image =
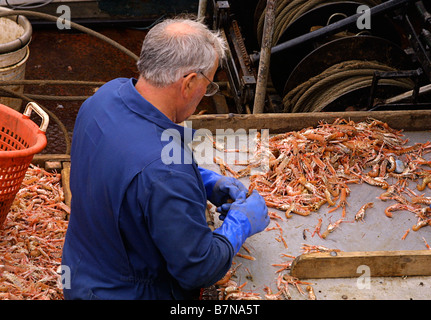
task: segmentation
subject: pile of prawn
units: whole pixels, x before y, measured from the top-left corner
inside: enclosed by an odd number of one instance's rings
[[[431,198],[417,193],[431,187],[431,161],[425,160],[423,156],[431,151],[431,142],[417,143],[411,146],[407,146],[408,141],[400,131],[390,128],[386,123],[373,119],[357,123],[343,119],[337,119],[331,124],[321,122],[316,128],[306,128],[300,131],[293,131],[269,137],[268,150],[265,155],[269,162],[268,169],[265,173],[250,175],[251,169],[260,166],[265,157],[258,153],[264,149],[258,135],[255,155],[245,169],[234,171],[224,162],[223,167],[230,169],[221,172],[229,173],[238,178],[250,176],[250,190],[256,189],[264,198],[268,207],[284,211],[287,218],[291,218],[291,213],[306,216],[315,211],[325,204],[329,207],[329,213],[341,208],[343,220],[346,216],[347,199],[350,194],[349,185],[364,183],[383,189],[379,200],[396,200],[395,204],[388,206],[385,211],[386,216],[392,217],[392,211],[405,210],[413,212],[419,220],[412,230],[416,230],[431,223],[429,206],[431,202]],[[366,209],[373,207],[373,202],[366,203],[355,215],[355,220],[364,220]],[[416,183],[416,191],[409,186],[410,181]]]
[[[324,232],[320,233],[321,218],[312,235],[317,233],[323,240],[346,219],[348,204],[347,200],[351,193],[349,185],[365,183],[380,188],[382,192],[378,199],[382,201],[392,200],[393,204],[387,206],[383,214],[392,219],[392,212],[399,210],[411,211],[417,219],[417,223],[410,229],[416,231],[423,227],[431,224],[431,198],[419,193],[431,187],[431,161],[424,159],[425,155],[431,152],[431,142],[409,144],[402,131],[394,130],[382,121],[371,119],[357,123],[343,119],[336,119],[332,124],[322,122],[315,128],[306,128],[300,131],[293,131],[272,136],[264,140],[259,134],[256,138],[256,148],[251,159],[243,170],[235,171],[218,157],[214,160],[220,167],[222,174],[231,175],[237,178],[249,176],[250,180],[249,194],[254,188],[263,196],[268,207],[284,211],[286,218],[291,218],[293,214],[307,216],[317,211],[324,205],[328,205],[328,213],[341,209],[341,218],[328,226]],[[290,269],[293,260],[273,265],[279,268],[277,282],[278,293],[273,293],[266,287],[265,299],[290,299],[288,284],[293,285],[301,294],[306,295],[300,284],[306,285],[309,299],[316,299],[311,284],[280,273]],[[364,221],[366,210],[374,206],[374,202],[366,202],[354,215],[354,221]],[[320,246],[311,246],[304,244],[302,253],[340,251]],[[277,230],[280,234],[276,239],[287,247],[283,237],[283,230],[276,221],[276,226],[265,230]],[[250,298],[255,299],[256,295],[236,291],[239,298],[243,299]],[[252,168],[263,167],[267,169],[257,174],[252,174]],[[277,213],[269,212],[272,220],[283,219]],[[283,254],[281,255],[292,259],[296,257]],[[424,239],[427,249],[431,248]],[[409,228],[402,239],[407,236]]]
[[[215,285],[218,289],[219,295],[219,300],[280,300],[291,299],[290,287],[292,287],[302,294],[307,296],[309,300],[317,300],[311,283],[302,281],[295,277],[290,276],[286,274],[279,274],[277,278],[277,292],[273,292],[271,288],[266,285],[264,289],[265,293],[263,297],[260,293],[248,291],[243,291],[242,288],[248,283],[246,282],[240,285],[232,279],[235,274],[237,269],[242,265],[238,264],[237,266],[233,266],[222,279],[218,281]]]
[[[0,300],[59,300],[63,299],[60,270],[62,249],[68,224],[67,217],[70,209],[64,203],[64,196],[61,184],[61,176],[57,173],[50,173],[38,167],[31,165],[26,174],[21,187],[14,200],[3,226],[0,231]]]

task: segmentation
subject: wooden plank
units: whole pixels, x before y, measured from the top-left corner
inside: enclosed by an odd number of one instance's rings
[[[62,168],[62,163],[59,161],[52,161],[50,160],[45,162],[45,170],[49,172],[55,171],[57,172],[61,170]]]
[[[188,120],[192,122],[192,129],[207,129],[214,133],[219,129],[232,129],[235,131],[239,129],[255,129],[259,130],[264,129],[269,129],[271,134],[280,133],[290,131],[297,131],[307,127],[314,127],[318,125],[320,121],[331,123],[337,118],[341,118],[358,122],[371,118],[383,121],[393,128],[398,130],[413,131],[420,131],[431,130],[431,110],[405,110],[401,111],[381,111],[329,112],[307,113],[276,113],[254,114],[230,114],[208,115],[193,115]]]
[[[361,276],[366,268],[369,268],[369,276],[374,277],[411,276],[431,276],[431,250],[416,250],[414,251],[384,251],[362,252],[336,252],[314,253],[306,254],[299,256],[293,261],[291,269],[291,275],[300,279],[327,278],[349,278]]]
[[[61,172],[62,184],[64,195],[65,200],[64,201],[66,205],[70,207],[71,203],[71,199],[72,197],[70,189],[70,162],[64,162],[63,164],[63,168]]]
[[[413,95],[413,90],[411,90],[409,91],[391,98],[386,99],[384,102],[384,104],[390,104],[400,102],[407,99],[411,98]],[[419,94],[423,94],[426,93],[431,92],[431,84],[424,86],[419,89]]]
[[[70,162],[70,155],[64,154],[36,154],[33,158],[32,163],[39,166],[40,167],[45,167],[45,163],[49,161],[56,161],[63,162],[65,161]]]

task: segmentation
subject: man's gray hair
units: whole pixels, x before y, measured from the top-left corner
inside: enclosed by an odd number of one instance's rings
[[[192,72],[201,72],[206,75],[213,69],[217,55],[221,61],[225,56],[226,44],[219,32],[209,30],[206,25],[195,20],[180,18],[175,19],[167,19],[151,28],[144,40],[139,61],[137,63],[138,69],[141,77],[148,81],[153,85],[159,87],[164,87],[177,81],[182,77]],[[194,31],[188,32],[173,32],[167,28],[176,23],[184,24]]]

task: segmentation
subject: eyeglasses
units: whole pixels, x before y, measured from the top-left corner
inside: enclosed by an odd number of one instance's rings
[[[199,73],[211,83],[207,86],[205,96],[212,96],[218,92],[219,90],[219,85],[216,83],[212,81],[200,71],[197,73]]]
[[[200,74],[211,83],[207,86],[204,96],[212,96],[218,92],[219,90],[219,85],[216,83],[212,81],[206,76],[201,71],[196,72]],[[184,76],[185,77],[189,76],[188,75],[188,74]]]

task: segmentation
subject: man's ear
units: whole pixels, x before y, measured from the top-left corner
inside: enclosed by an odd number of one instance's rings
[[[187,97],[193,93],[194,87],[196,84],[197,77],[197,73],[191,73],[186,76],[185,76],[181,86],[181,92],[184,97]]]

